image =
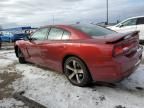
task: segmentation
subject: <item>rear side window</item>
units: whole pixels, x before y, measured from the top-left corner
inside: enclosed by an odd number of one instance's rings
[[[137,19],[136,18],[134,19],[130,19],[122,23],[122,27],[129,26],[136,25]]]
[[[50,33],[49,31],[48,39],[51,40],[61,40],[63,34],[63,30],[56,28],[51,28]]]
[[[109,29],[94,25],[89,24],[85,25],[73,25],[71,26],[83,32],[88,34],[89,35],[93,37],[97,36],[101,36],[117,33],[115,31],[109,30]]]
[[[67,31],[59,28],[51,28],[51,29],[48,36],[48,40],[66,40],[70,39],[70,32]]]
[[[62,40],[66,40],[70,39],[70,33],[66,31],[63,32]]]
[[[144,24],[144,17],[142,18],[138,18],[137,23],[137,25]]]

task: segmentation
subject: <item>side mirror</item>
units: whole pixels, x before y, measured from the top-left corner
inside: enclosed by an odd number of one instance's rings
[[[34,39],[32,37],[28,37],[28,40],[31,41]]]
[[[38,40],[36,38],[28,37],[29,41],[31,41]]]

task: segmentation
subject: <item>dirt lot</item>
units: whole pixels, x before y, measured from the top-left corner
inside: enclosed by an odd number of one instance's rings
[[[79,108],[77,107],[84,108],[93,108],[97,107],[98,108],[142,108],[144,105],[144,66],[142,63],[135,73],[131,75],[131,76],[120,83],[116,84],[115,86],[113,85],[103,83],[97,83],[93,84],[89,87],[82,88],[71,85],[65,77],[64,75],[45,69],[40,68],[32,64],[19,64],[16,57],[15,58],[14,50],[8,50],[2,49],[4,50],[0,50],[0,104],[0,108],[22,108],[27,106],[23,103],[23,102],[15,100],[12,95],[13,93],[21,91],[25,91],[24,97],[25,96],[47,107],[48,108]]]

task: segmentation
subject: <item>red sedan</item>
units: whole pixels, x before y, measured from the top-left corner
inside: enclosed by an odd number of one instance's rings
[[[45,67],[61,72],[63,72],[71,83],[78,86],[84,86],[92,81],[96,81],[113,82],[119,81],[128,76],[137,68],[141,61],[143,48],[139,44],[139,32],[136,31],[123,34],[120,34],[116,32],[112,31],[108,29],[93,25],[85,24],[78,24],[76,25],[56,25],[43,27],[41,28],[31,35],[29,39],[22,40],[15,42],[15,53],[18,58],[20,63],[24,63],[29,62]]]

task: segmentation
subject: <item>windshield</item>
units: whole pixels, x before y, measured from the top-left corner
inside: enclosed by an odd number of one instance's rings
[[[83,32],[88,34],[89,35],[93,37],[98,36],[102,36],[111,34],[115,34],[116,32],[108,29],[106,28],[101,27],[96,25],[89,24],[85,25],[73,25],[71,26]]]

